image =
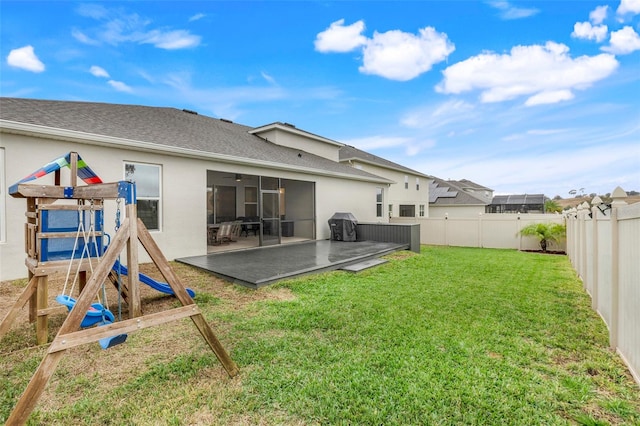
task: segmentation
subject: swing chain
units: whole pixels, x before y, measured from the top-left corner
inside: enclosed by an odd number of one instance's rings
[[[117,198],[116,200],[117,206],[115,218],[115,231],[117,232],[119,228],[121,223],[120,220],[121,209],[120,206],[122,198]]]

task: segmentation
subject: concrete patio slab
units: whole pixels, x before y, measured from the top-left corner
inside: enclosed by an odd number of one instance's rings
[[[228,281],[252,288],[258,288],[285,279],[307,274],[316,273],[343,268],[393,252],[409,248],[407,244],[370,241],[348,242],[321,240],[274,246],[257,248],[181,258],[176,261],[206,270]]]

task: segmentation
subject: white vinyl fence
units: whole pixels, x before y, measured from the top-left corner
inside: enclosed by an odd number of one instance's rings
[[[581,278],[585,288],[592,298],[592,306],[600,315],[609,328],[611,348],[617,351],[628,366],[636,381],[640,384],[640,202],[628,206],[624,201],[626,194],[617,187],[613,194],[613,201],[610,205],[601,203],[599,199],[594,199],[592,207],[585,203],[567,214],[567,253],[572,264]]]
[[[474,217],[447,217],[425,218],[391,218],[390,223],[420,223],[420,244],[435,245],[494,248],[508,248],[522,250],[541,250],[538,240],[533,237],[524,237],[520,235],[520,230],[527,225],[534,223],[556,223],[563,224],[565,220],[564,216],[557,214],[481,214]],[[565,242],[556,245],[551,242],[547,248],[551,251],[566,251]]]

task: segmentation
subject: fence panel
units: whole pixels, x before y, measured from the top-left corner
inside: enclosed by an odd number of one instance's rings
[[[618,235],[618,264],[612,266],[618,269],[618,311],[617,349],[630,367],[635,378],[640,384],[640,202],[636,204],[619,208],[617,217]]]
[[[595,276],[596,281],[594,299],[594,308],[603,318],[606,324],[611,324],[611,307],[612,303],[611,298],[612,293],[611,282],[612,267],[611,262],[611,225],[610,218],[606,217],[598,217],[596,222],[597,232],[597,247],[595,247],[597,254],[595,261],[597,268],[597,272]]]
[[[433,218],[391,218],[390,223],[420,223],[420,244],[496,248],[506,248],[526,250],[540,250],[539,242],[534,237],[523,237],[519,235],[520,229],[532,223],[550,222],[563,224],[565,220],[563,216],[555,214],[483,214],[475,217]],[[559,246],[550,245],[549,250],[565,251],[566,246],[563,241]]]
[[[624,201],[625,193],[617,188],[613,195],[614,200],[611,205],[600,204],[590,209],[583,206],[570,212],[567,218],[567,253],[572,264],[592,298],[592,306],[601,316],[609,328],[611,347],[617,351],[628,366],[635,380],[640,384],[640,307],[640,202],[629,206]]]

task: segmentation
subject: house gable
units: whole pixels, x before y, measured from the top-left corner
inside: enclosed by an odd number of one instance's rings
[[[339,162],[339,150],[342,144],[332,140],[298,129],[292,124],[278,122],[249,130],[249,133],[260,137],[270,142],[278,145],[296,149],[323,157],[335,162]]]

